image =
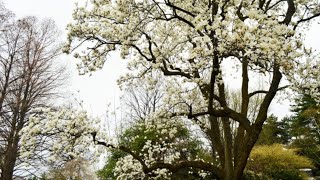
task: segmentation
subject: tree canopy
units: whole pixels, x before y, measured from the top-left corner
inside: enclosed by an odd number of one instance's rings
[[[292,108],[292,111],[296,113],[290,118],[290,127],[289,132],[292,137],[292,141],[291,146],[295,147],[300,149],[300,153],[308,157],[313,160],[314,164],[318,167],[320,167],[320,150],[319,146],[320,142],[320,129],[319,124],[320,120],[319,111],[320,113],[320,108],[314,98],[307,94],[301,94],[296,99],[295,104]]]
[[[1,179],[12,179],[14,172],[17,172],[22,162],[19,158],[20,150],[21,129],[26,126],[31,115],[35,113],[34,108],[39,107],[46,107],[51,105],[51,99],[57,95],[58,88],[63,84],[64,70],[61,66],[57,66],[54,62],[62,48],[56,40],[58,34],[58,30],[53,21],[48,19],[41,21],[34,17],[28,17],[17,20],[14,18],[13,14],[1,12],[5,14],[1,18],[0,45],[0,137],[0,159]]]
[[[119,149],[125,150],[139,163],[146,174],[161,169],[171,172],[187,167],[198,168],[215,174],[222,179],[241,179],[249,155],[260,134],[263,125],[266,120],[269,107],[278,92],[289,86],[296,90],[308,92],[318,101],[319,97],[319,58],[314,55],[313,51],[305,47],[302,42],[303,36],[301,26],[307,26],[310,21],[320,16],[319,1],[299,1],[289,0],[285,1],[261,0],[252,1],[178,0],[121,0],[117,1],[101,0],[94,0],[85,5],[77,7],[74,12],[74,22],[68,25],[68,42],[64,49],[68,53],[74,52],[74,56],[81,60],[78,65],[80,73],[87,73],[102,68],[104,63],[108,59],[111,52],[119,50],[123,59],[128,59],[129,73],[121,78],[119,82],[124,85],[137,79],[153,83],[151,74],[160,73],[169,85],[165,87],[164,105],[158,108],[150,117],[156,121],[162,119],[179,121],[183,119],[188,119],[196,124],[206,135],[207,141],[211,143],[212,157],[220,162],[216,165],[204,160],[193,161],[183,160],[159,163],[152,161],[143,161],[140,155],[123,147]],[[232,107],[227,95],[226,88],[233,81],[227,81],[234,76],[240,82],[241,96],[240,111]],[[264,95],[254,117],[249,117],[248,108],[252,102],[252,98],[260,94]],[[257,87],[254,78],[259,76],[267,82],[264,88]],[[101,141],[97,143],[110,147],[117,147]],[[231,128],[230,123],[237,125]]]

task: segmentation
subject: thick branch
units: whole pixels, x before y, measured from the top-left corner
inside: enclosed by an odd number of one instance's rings
[[[159,168],[163,168],[167,169],[172,172],[177,172],[182,169],[187,168],[196,168],[207,171],[212,172],[220,177],[222,177],[221,169],[215,166],[210,163],[208,163],[200,161],[181,161],[174,164],[162,163],[158,162],[153,164],[148,168],[144,169],[144,173],[148,173]]]
[[[175,10],[177,10],[189,15],[192,17],[195,17],[195,15],[190,12],[186,10],[181,8],[174,5],[168,0],[169,1],[165,1],[165,4],[170,7],[174,9]]]
[[[224,163],[225,161],[224,157],[225,157],[222,140],[221,137],[221,133],[219,124],[218,119],[217,117],[213,116],[209,116],[210,126],[205,132],[209,138],[212,144],[213,155],[211,156],[215,157],[216,156],[215,152],[217,152],[219,156],[220,157],[218,157],[221,163],[221,166],[224,167]]]
[[[117,149],[118,149],[129,154],[135,159],[143,166],[143,170],[145,174],[147,174],[157,169],[162,168],[168,169],[170,171],[174,173],[182,169],[190,167],[194,168],[198,168],[206,171],[213,172],[219,176],[221,177],[221,169],[209,163],[198,161],[181,161],[175,164],[171,164],[158,162],[154,163],[149,167],[147,166],[140,156],[135,153],[128,148],[124,146],[117,146],[117,147],[111,144],[107,144],[106,142],[96,140],[96,134],[95,132],[91,133],[94,143],[98,145],[102,145],[108,148]]]
[[[178,71],[169,71],[165,60],[161,61],[163,62],[163,67],[161,67],[161,69],[165,76],[174,76],[176,75],[188,78],[189,79],[191,79],[191,75],[187,73],[180,71],[176,70]]]
[[[285,18],[282,23],[286,24],[287,25],[290,23],[293,16],[296,10],[295,5],[293,1],[294,0],[287,0],[288,7],[287,12]]]
[[[250,128],[250,122],[246,117],[227,107],[223,107],[225,108],[223,110],[219,110],[211,109],[210,111],[204,112],[192,113],[191,111],[187,113],[182,113],[178,115],[184,115],[191,119],[194,118],[200,117],[201,116],[210,115],[216,117],[227,117],[232,119],[238,122],[247,130],[251,129]],[[174,114],[177,115],[179,114]]]
[[[248,107],[249,103],[248,88],[249,84],[248,69],[248,61],[247,57],[245,57],[243,58],[242,67],[242,87],[241,91],[242,99],[241,109],[241,113],[243,116],[247,116]]]
[[[266,94],[270,91],[262,90],[258,90],[250,93],[249,94],[250,99],[251,97],[257,94]],[[282,87],[281,87],[276,90],[278,91],[283,90],[289,87],[289,85],[287,85]]]
[[[189,105],[189,110],[188,112],[172,113],[169,117],[183,116],[187,116],[190,119],[196,119],[199,117],[208,115],[216,117],[225,117],[230,118],[240,123],[246,130],[250,130],[250,121],[244,116],[237,112],[233,110],[228,107],[225,107],[222,109],[217,110],[212,108],[211,110],[202,112],[193,113],[192,111],[192,107],[190,106]]]
[[[267,112],[270,105],[272,101],[278,90],[278,86],[279,86],[282,75],[279,69],[279,66],[277,65],[274,66],[274,71],[271,85],[270,86],[269,90],[266,95],[260,107],[260,108],[256,121],[254,125],[258,127],[262,126],[263,122],[266,120],[267,116]]]
[[[211,74],[209,87],[208,91],[209,93],[208,97],[209,97],[208,107],[208,111],[211,111],[212,107],[213,109],[214,92],[215,84],[217,75],[219,74],[219,60],[216,52],[214,55],[214,58],[212,62],[212,69]]]
[[[238,18],[242,21],[245,21],[248,17],[247,16],[243,16],[243,13],[242,15],[241,10],[243,5],[243,1],[242,0],[238,8],[236,13],[237,13]]]

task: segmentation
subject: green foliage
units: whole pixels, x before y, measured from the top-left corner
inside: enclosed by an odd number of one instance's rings
[[[319,125],[320,121],[320,108],[317,104],[316,101],[309,96],[307,95],[302,95],[302,97],[296,99],[296,105],[293,106],[293,110],[292,111],[296,113],[295,116],[292,117],[291,132],[293,136],[298,137],[303,135],[305,139],[308,138],[312,138],[318,145],[320,141]]]
[[[37,177],[35,176],[28,178],[28,180],[37,180]]]
[[[295,100],[295,104],[291,110],[296,114],[290,117],[286,117],[279,121],[278,121],[276,117],[272,115],[268,118],[264,126],[256,145],[270,145],[276,143],[283,144],[287,144],[290,142],[289,146],[298,149],[297,152],[298,154],[306,156],[313,161],[314,165],[319,168],[320,166],[320,113],[320,108],[314,99],[310,96],[305,94],[306,95],[301,95]]]
[[[268,117],[262,131],[256,144],[257,145],[270,145],[276,143],[280,144],[284,144],[288,143],[290,137],[288,131],[289,126],[288,122],[288,118],[285,118],[280,121],[278,121],[278,118],[272,114],[272,115]]]
[[[248,170],[244,171],[244,179],[247,180],[270,180],[270,178],[260,173],[256,173],[252,171]]]
[[[190,158],[192,159],[199,158],[213,162],[212,161],[211,157],[201,146],[201,142],[191,137],[191,134],[185,126],[177,126],[177,132],[174,137],[170,138],[166,137],[162,137],[161,133],[158,132],[161,130],[157,129],[147,130],[145,124],[138,121],[137,123],[125,130],[123,134],[119,138],[119,145],[123,145],[129,148],[135,152],[139,152],[144,153],[141,151],[148,140],[154,143],[161,143],[161,140],[166,139],[165,142],[178,142],[173,150],[181,153],[181,159],[185,159]],[[121,157],[125,157],[127,154],[119,150],[112,150],[110,156],[109,156],[105,165],[102,169],[97,172],[98,177],[102,179],[116,179],[113,171],[115,167],[117,162]],[[192,177],[196,179],[202,179],[199,175],[196,170],[192,170],[188,169],[183,169],[171,175],[171,178],[176,179],[183,179],[187,177]],[[193,173],[191,176],[188,171],[192,171]]]
[[[201,142],[192,138],[190,133],[186,127],[184,126],[178,126],[177,132],[173,138],[170,138],[163,136],[159,133],[159,129],[155,128],[151,130],[146,128],[145,124],[143,123],[139,123],[139,122],[130,127],[121,135],[119,139],[119,143],[120,145],[124,145],[134,151],[139,151],[142,149],[146,142],[148,140],[154,143],[156,142],[160,143],[161,139],[166,139],[167,142],[173,142],[179,140],[181,143],[178,144],[177,150],[182,150],[180,149],[184,148],[188,149],[188,153],[193,154],[194,154],[199,151],[199,146]]]
[[[265,172],[270,179],[279,180],[301,180],[306,179],[306,176],[301,172],[297,169],[273,169]]]
[[[294,137],[291,146],[300,149],[299,153],[308,157],[313,160],[316,167],[320,168],[320,125],[320,108],[316,101],[308,95],[302,95],[296,99],[296,103],[293,107],[292,111],[296,114],[290,118],[290,134]]]
[[[113,170],[116,165],[116,161],[117,162],[119,158],[124,157],[126,155],[123,151],[117,150],[113,150],[112,149],[111,154],[107,159],[107,161],[105,165],[102,169],[97,172],[98,177],[102,178],[103,179],[108,179],[108,178],[112,179],[116,179],[116,177],[114,175]]]
[[[28,180],[49,180],[48,176],[47,178],[47,173],[45,172],[43,173],[42,173],[40,177],[34,176],[28,178]]]
[[[304,176],[304,174],[298,170],[304,168],[312,168],[313,166],[312,162],[308,158],[301,156],[297,154],[297,149],[286,149],[283,145],[277,144],[271,145],[264,145],[255,147],[251,153],[246,168],[251,171],[258,174],[261,173],[272,179],[302,179]]]
[[[300,97],[296,98],[295,101],[296,104],[293,107],[292,111],[302,115],[303,113],[301,112],[307,111],[309,109],[318,109],[319,107],[316,102],[314,98],[313,98],[309,95],[307,94],[303,94],[305,95],[300,95]]]

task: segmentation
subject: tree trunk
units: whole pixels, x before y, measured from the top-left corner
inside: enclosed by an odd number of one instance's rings
[[[232,147],[232,137],[231,133],[230,124],[229,118],[224,118],[226,117],[222,118],[223,127],[224,135],[224,146],[225,164],[224,162],[225,168],[225,179],[227,180],[231,180],[233,179],[234,169],[233,164]]]
[[[25,115],[24,108],[21,113],[20,111],[20,118],[17,118],[18,116],[19,111],[17,109],[12,118],[14,119],[13,122],[12,127],[8,141],[8,144],[4,159],[3,164],[1,175],[1,180],[12,180],[17,157],[18,155],[18,147],[20,138],[19,133],[23,126]]]
[[[235,165],[235,171],[234,173],[236,178],[234,179],[243,179],[243,173],[247,163],[250,153],[253,148],[259,137],[259,135],[262,129],[262,126],[255,126],[253,131],[245,135],[244,139],[244,143],[242,147],[240,147],[239,157],[237,157],[238,161]]]
[[[1,174],[1,180],[12,180],[13,176],[14,169],[17,156],[18,150],[18,141],[19,139],[17,135],[16,134],[13,138],[11,143],[9,144],[8,145],[7,151],[6,151],[3,164],[3,168]]]

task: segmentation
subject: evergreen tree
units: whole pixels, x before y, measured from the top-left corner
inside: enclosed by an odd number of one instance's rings
[[[305,94],[297,98],[292,110],[296,114],[291,117],[290,129],[290,133],[293,137],[292,146],[296,147],[300,149],[300,153],[307,156],[314,161],[315,164],[319,169],[320,165],[320,130],[319,126],[320,118],[320,108],[316,101],[309,95]]]
[[[289,126],[289,119],[286,117],[279,121],[278,122],[278,118],[275,115],[271,114],[273,115],[269,116],[265,124],[257,142],[256,145],[269,145],[277,143],[278,144],[287,144],[290,138],[290,136],[288,132]]]

